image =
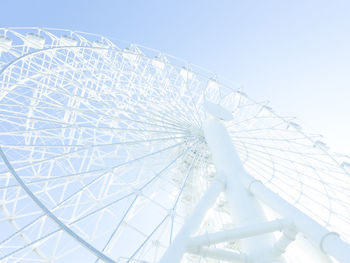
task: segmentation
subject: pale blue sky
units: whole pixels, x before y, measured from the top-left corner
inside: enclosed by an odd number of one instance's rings
[[[350,154],[350,33],[350,1],[311,1],[305,0],[285,1],[281,0],[231,1],[184,0],[170,1],[154,1],[70,0],[51,1],[37,0],[1,0],[0,27],[23,26],[34,26],[64,28],[101,34],[107,37],[125,40],[160,50],[209,69],[235,83],[241,84],[248,95],[258,101],[270,100],[273,109],[281,115],[296,116],[306,131],[323,134],[326,142],[336,151]]]

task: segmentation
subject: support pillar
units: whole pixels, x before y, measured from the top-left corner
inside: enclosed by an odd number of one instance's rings
[[[179,232],[171,245],[162,257],[159,263],[177,263],[181,261],[183,255],[186,251],[191,235],[197,230],[201,223],[205,215],[209,208],[213,206],[217,198],[224,189],[225,185],[224,178],[218,174],[207,190],[194,209]]]
[[[213,160],[217,173],[224,174],[226,177],[226,194],[232,209],[232,215],[234,222],[239,225],[260,223],[267,221],[260,205],[256,198],[250,194],[242,182],[242,177],[248,176],[245,171],[239,158],[229,135],[223,123],[217,119],[211,118],[204,123],[203,129],[205,138],[212,155]],[[253,262],[259,262],[259,256],[273,247],[274,242],[274,238],[272,234],[262,234],[264,235],[255,236],[240,240],[243,253],[247,254],[251,258],[258,258]],[[272,262],[284,262],[282,261],[269,261]]]

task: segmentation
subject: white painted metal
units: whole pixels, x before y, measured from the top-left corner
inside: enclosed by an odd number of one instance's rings
[[[9,29],[0,28],[0,144],[4,154],[0,166],[0,261],[8,263],[20,262],[95,262],[103,260],[121,263],[158,262],[167,249],[182,259],[182,263],[229,260],[242,256],[233,251],[243,248],[251,254],[244,256],[244,260],[257,261],[262,258],[278,257],[285,248],[284,257],[287,263],[332,262],[327,254],[347,263],[349,247],[342,240],[350,243],[350,179],[347,166],[350,158],[334,156],[319,136],[307,135],[293,119],[280,117],[267,105],[254,102],[243,92],[219,81],[215,75],[177,59],[136,45],[118,47],[108,39],[97,35],[67,30],[36,28],[23,28]],[[215,248],[208,246],[184,247],[186,241],[193,242],[207,232],[210,238],[223,235],[222,240],[233,238],[245,223],[258,226],[251,234],[258,234],[267,223],[257,200],[265,201],[264,211],[270,220],[290,217],[296,223],[297,241],[290,243],[289,234],[266,245],[258,244],[259,237],[244,238],[237,243],[217,243]],[[200,223],[210,205],[208,201],[196,208],[202,211],[191,218],[190,214],[201,196],[205,196],[209,184],[215,176],[215,169],[228,178],[226,200],[222,194]],[[210,114],[225,122],[223,127],[219,121],[206,121]],[[300,238],[304,232],[309,241]],[[260,240],[269,239],[268,234]],[[339,233],[340,239],[332,231]],[[256,180],[263,182],[262,187]]]
[[[205,215],[208,210],[215,202],[220,193],[224,190],[225,186],[225,178],[219,174],[214,178],[212,183],[188,218],[186,218],[186,222],[183,226],[170,246],[164,254],[159,262],[160,263],[177,263],[181,261],[181,259],[186,251],[191,235],[197,230],[201,223]]]
[[[296,237],[295,245],[301,249],[302,249],[306,252],[302,255],[307,258],[305,258],[305,262],[312,263],[334,263],[334,261],[330,259],[330,257],[320,250],[319,247],[309,240],[302,234],[298,234]]]
[[[36,204],[38,206],[42,209],[45,214],[53,220],[60,228],[71,236],[84,246],[99,258],[104,261],[109,263],[113,263],[114,261],[113,260],[102,253],[94,247],[81,237],[74,232],[68,227],[59,220],[52,212],[48,210],[46,206],[34,195],[20,178],[15,171],[11,165],[8,161],[3,151],[0,146],[0,155],[3,160],[11,173],[18,182],[26,192],[32,199]]]
[[[212,103],[208,101],[204,101],[204,107],[207,113],[209,113],[219,119],[225,121],[229,121],[233,120],[233,117],[231,112],[224,108],[219,105]]]
[[[194,248],[189,250],[188,252],[193,254],[197,254],[205,258],[210,258],[220,260],[222,260],[235,263],[249,263],[248,258],[246,254],[242,253],[237,253],[230,251],[216,248],[198,247],[199,248]]]
[[[294,225],[290,225],[290,223],[283,232],[282,236],[277,241],[274,245],[271,254],[276,257],[280,256],[285,253],[285,251],[291,242],[295,241],[295,240],[297,232],[296,231]]]
[[[291,218],[297,229],[299,231],[303,233],[318,246],[320,250],[333,257],[340,262],[345,263],[350,257],[350,245],[344,242],[337,233],[331,232],[309,217],[281,198],[281,197],[265,187],[261,182],[247,176],[242,181],[252,194],[279,213],[283,216]]]
[[[252,196],[249,193],[242,183],[241,178],[247,176],[247,175],[234,149],[231,139],[222,123],[216,119],[212,118],[205,122],[203,127],[206,140],[211,151],[214,164],[218,173],[225,174],[227,183],[226,194],[231,204],[232,211],[231,212],[234,219],[235,223],[240,225],[245,224],[257,224],[265,222],[266,218],[257,200]],[[271,248],[273,244],[273,237],[270,233],[252,237],[241,240],[242,250],[245,253],[250,257],[254,257],[263,253]]]
[[[214,233],[209,233],[193,237],[189,241],[188,245],[191,249],[191,247],[207,246],[213,245],[219,243],[231,241],[238,240],[245,238],[272,232],[277,231],[281,231],[286,228],[290,227],[290,220],[279,219],[273,221],[249,224],[245,224],[241,226],[238,226],[230,230],[226,230]]]

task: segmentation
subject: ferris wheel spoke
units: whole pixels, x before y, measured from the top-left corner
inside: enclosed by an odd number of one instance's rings
[[[41,220],[48,215],[44,213],[27,224],[20,229],[4,240],[0,243],[1,245],[18,235],[21,235],[22,232],[40,220]],[[97,178],[92,182],[91,182],[87,185],[86,185],[74,193],[69,196],[54,207],[53,206],[52,211],[54,211],[58,209],[65,203],[80,193],[90,185],[96,182],[96,180],[101,179],[99,178],[101,177]],[[128,197],[134,195],[132,194],[128,194],[116,200],[101,209],[97,210],[100,211],[123,200]],[[84,217],[79,218],[68,224],[69,225],[71,225],[82,220],[86,218],[88,216],[84,216]],[[89,216],[95,213],[97,212],[93,213],[89,213],[88,217]],[[51,234],[58,232],[56,231]],[[101,175],[102,176],[105,174]]]
[[[306,139],[304,137],[286,138],[276,138],[272,136],[268,137],[261,137],[263,136],[258,137],[242,136],[237,136],[236,134],[233,140],[234,141],[247,140],[251,140],[255,141],[257,140],[262,141],[279,142],[285,142],[287,139],[290,143],[291,140],[294,144],[302,146],[307,146],[304,144],[299,144],[298,141],[302,141]]]
[[[299,157],[299,159],[308,159],[312,161],[319,161],[316,156],[312,155],[314,154],[299,152],[292,151],[285,149],[280,149],[273,147],[267,147],[265,148],[269,150],[264,150],[262,146],[252,149],[250,146],[250,151],[254,153],[254,155],[261,156],[267,155],[267,153],[275,158],[288,163],[292,163],[297,165],[300,166],[304,166],[305,168],[309,168],[313,166],[309,163],[307,163],[291,159],[292,158],[287,158],[288,154],[291,154]],[[328,171],[321,168],[318,168],[318,170],[323,171]],[[332,166],[333,164],[325,162],[325,164]],[[237,144],[237,148],[240,148],[239,144]],[[282,153],[283,153],[287,156],[283,157]],[[276,151],[277,152],[273,154],[272,151]],[[323,155],[327,156],[325,154],[321,154],[321,156]],[[338,168],[335,165],[334,168]],[[280,152],[282,154],[277,154]]]
[[[166,221],[167,218],[168,220],[169,215],[167,214],[168,215],[164,216],[162,220],[153,230],[142,243],[135,251],[131,256],[129,259],[129,261],[133,259],[137,254],[144,246],[153,235]]]
[[[154,120],[162,124],[168,125],[169,129],[171,127],[180,128],[178,127],[183,127],[184,124],[189,125],[190,125],[190,121],[184,118],[180,118],[177,120],[171,119],[171,116],[169,116],[162,114],[158,114],[158,112],[160,109],[163,113],[169,111],[169,108],[165,109],[166,108],[155,109],[151,107],[153,106],[147,108],[151,110],[148,110],[144,108],[140,109],[144,112],[147,113],[147,112],[152,115],[158,117],[157,119],[153,117],[153,118],[149,116],[145,115],[139,115],[144,117],[148,120]],[[135,112],[128,111],[125,112],[136,114]],[[170,109],[173,110],[177,110],[176,108],[174,109]]]
[[[305,165],[304,163],[300,163],[289,160],[291,159],[284,158],[280,155],[273,155],[270,153],[268,154],[267,151],[258,150],[254,150],[256,151],[253,151],[250,157],[252,159],[257,162],[255,165],[268,167],[266,168],[271,169],[273,169],[281,174],[283,174],[291,180],[295,180],[300,183],[300,179],[301,178],[297,179],[293,176],[289,176],[283,171],[285,170],[279,170],[273,165],[268,165],[268,162],[271,162],[271,157],[269,158],[264,157],[264,156],[269,155],[273,157],[274,160],[279,159],[294,166],[295,167],[292,167],[285,165],[281,162],[278,163],[278,167],[280,167],[284,169],[292,171],[293,173],[302,175],[308,177],[308,175],[307,174],[297,170],[297,168],[293,165]],[[265,159],[267,162],[258,162]],[[308,168],[312,166],[306,165],[307,169]],[[253,165],[249,167],[253,168],[255,166]],[[239,147],[236,148],[239,149]]]
[[[138,197],[136,194],[134,198],[132,201],[125,212],[120,220],[117,225],[112,232],[103,248],[102,249],[101,251],[104,252],[108,247],[108,246],[112,240],[116,233],[119,229],[122,223],[128,214],[129,212],[132,208],[134,204]],[[96,263],[100,260],[97,258],[95,262]]]
[[[182,105],[178,103],[175,97],[175,94],[171,93],[169,93],[167,97],[173,100],[172,101],[171,105],[174,107],[174,110],[179,113],[177,116],[177,118],[188,121],[188,116],[185,115],[187,114],[184,114],[183,109],[184,107],[189,110],[185,112],[191,113],[190,114],[191,118],[192,116],[192,112],[188,107],[187,105]],[[159,102],[149,96],[145,96],[141,99],[149,102],[148,106],[154,109],[159,110],[159,105],[163,110],[167,111],[169,106],[171,106],[168,104],[159,104]],[[170,85],[165,85],[162,90],[169,90],[166,88]],[[164,94],[159,94],[159,97],[164,97]],[[157,105],[158,108],[155,108],[154,105]],[[148,88],[148,86],[145,86],[145,88]],[[173,118],[173,121],[176,121],[176,119],[174,120]],[[133,98],[130,99],[134,100]],[[138,102],[136,101],[135,101],[136,103]]]
[[[195,102],[194,101],[194,97],[192,92],[189,87],[189,72],[187,69],[187,76],[185,77],[184,84],[185,89],[189,95],[190,101],[190,103],[193,107],[194,111],[190,110],[188,112],[192,117],[194,122],[198,124],[197,125],[201,126],[202,121],[199,113],[198,108]],[[188,104],[185,104],[187,108],[189,108]]]
[[[278,143],[282,144],[288,142],[289,145],[293,145],[299,147],[303,147],[308,148],[308,146],[306,143],[304,138],[292,138],[276,139],[265,137],[252,137],[236,136],[232,141],[235,143],[241,143],[243,142],[250,145],[258,147],[272,147],[271,145]]]
[[[140,189],[141,190],[142,190],[147,187],[157,179],[158,179],[161,174],[172,165],[181,157],[189,152],[189,149],[187,149],[170,162],[169,163],[169,164],[165,166],[166,167],[162,169],[157,175],[153,177],[143,185]]]
[[[55,231],[53,231],[29,243],[24,245],[21,247],[2,256],[0,256],[0,260],[3,260],[8,258],[13,255],[22,251],[25,249],[29,248],[34,245],[49,238],[53,235],[60,231],[62,231],[63,230],[59,229]]]
[[[62,94],[64,95],[71,96],[69,95],[71,94],[67,93]],[[145,108],[142,110],[147,112],[147,108]],[[78,89],[79,87],[81,86],[77,84],[76,85]],[[27,87],[30,88],[32,87],[28,85]],[[79,97],[79,96],[76,95],[76,97],[80,98]],[[36,84],[43,84],[39,82],[39,83]],[[86,101],[86,98],[82,98],[85,99]],[[57,92],[57,90],[54,91]],[[102,103],[103,105],[103,102]]]
[[[80,193],[90,185],[94,183],[103,176],[107,174],[112,170],[122,166],[125,165],[129,164],[136,161],[142,160],[144,158],[152,156],[150,155],[158,154],[162,152],[162,150],[151,153],[145,156],[142,156],[136,159],[130,160],[121,164],[115,166],[109,167],[103,170],[102,169],[103,173],[89,183],[73,194],[67,199],[66,199],[59,204],[60,205],[62,204],[71,198]],[[181,154],[171,162],[170,163],[165,169],[166,169],[175,162],[178,158],[182,156],[184,154]],[[159,176],[161,174],[158,174],[154,177],[143,186],[142,188],[146,187],[150,182],[151,181],[153,181],[155,177]],[[180,144],[176,144],[176,145],[162,149],[164,150],[168,150],[172,147],[178,146]],[[166,170],[162,170],[163,173]],[[45,191],[44,188],[43,191]],[[61,178],[56,178],[59,179]]]
[[[16,114],[13,111],[13,114],[2,114],[4,118],[5,116],[10,117],[16,119],[20,119],[33,121],[37,121],[49,124],[69,125],[70,123],[59,121],[57,120],[47,119],[36,117],[29,117],[29,118],[24,115],[20,115]],[[187,130],[180,128],[176,128],[162,125],[154,123],[141,121],[127,118],[114,117],[113,119],[115,120],[119,120],[124,121],[133,122],[136,124],[140,124],[148,126],[152,126],[171,130],[173,131],[184,132]],[[2,120],[5,122],[9,122],[6,117],[5,119]],[[11,122],[14,123],[16,122]]]
[[[182,127],[175,123],[175,121],[170,119],[163,115],[158,115],[156,111],[150,107],[146,108],[142,108],[142,112],[146,113],[149,112],[152,116],[156,116],[160,117],[160,119],[146,115],[140,112],[131,111],[130,109],[125,109],[106,104],[102,102],[99,102],[101,104],[106,106],[106,108],[110,108],[117,111],[122,112],[133,114],[136,116],[140,117],[144,117],[148,122],[151,121],[155,121],[154,124],[158,123],[158,125],[161,125],[170,129],[172,129],[172,127]],[[100,116],[104,116],[108,118],[116,120],[118,117],[111,115],[107,115],[100,110],[97,112],[96,111],[93,113],[98,113]],[[85,112],[89,113],[89,111],[84,110],[80,110],[78,111],[83,113]],[[71,107],[70,111],[77,111],[79,110],[73,109]],[[79,98],[86,100],[86,98],[84,98],[77,96]],[[117,100],[118,99],[112,96],[110,97],[113,98]],[[139,108],[142,105],[138,105]],[[97,103],[98,101],[93,101]],[[136,102],[135,100],[135,104],[136,106]],[[163,120],[167,120],[167,122],[165,121]]]
[[[42,132],[59,130],[64,129],[77,129],[84,130],[82,129],[91,130],[102,130],[111,131],[137,133],[141,133],[148,134],[146,133],[173,134],[183,134],[183,132],[180,132],[168,130],[151,130],[143,129],[121,128],[108,127],[98,126],[93,126],[75,125],[72,125],[68,126],[62,126],[54,127],[40,128],[24,130],[4,131],[0,131],[0,136],[9,135],[22,135],[28,133]],[[56,135],[57,134],[52,134],[52,136]]]
[[[2,145],[7,147],[8,148],[25,148],[29,147],[48,148],[56,148],[60,147],[69,148],[86,148],[84,149],[90,148],[94,148],[108,146],[125,145],[129,145],[146,143],[162,141],[170,141],[174,140],[175,141],[180,139],[191,138],[191,136],[180,136],[178,137],[169,137],[153,139],[141,140],[129,141],[110,143],[103,144],[85,145],[77,145],[79,144],[73,145],[50,145],[30,144],[25,144],[21,145],[17,144],[11,145]]]
[[[289,169],[291,172],[296,171],[295,173],[299,178],[297,179],[293,177],[295,176],[290,176],[284,175],[290,179],[288,180],[296,180],[296,182],[301,184],[301,180],[300,175],[305,176],[303,177],[308,177],[308,175],[298,171],[296,167],[283,167]],[[296,186],[294,185],[288,184],[282,180],[278,178],[271,180],[271,178],[268,182],[269,185],[273,185],[275,189],[276,188],[280,188],[281,184],[288,185],[291,189]],[[324,193],[320,189],[313,187],[309,184],[308,189],[318,193],[322,195]],[[318,200],[313,200],[312,202],[320,207],[322,207],[325,209],[328,207],[327,204],[322,203],[317,201]],[[298,203],[298,200],[301,196],[301,195],[297,198],[294,196],[289,195],[289,199],[294,200],[295,203]],[[262,171],[261,166],[259,170],[256,170],[260,175]],[[276,172],[281,172],[279,173],[285,174],[285,171],[280,171],[276,169]],[[318,183],[319,179],[312,178],[311,179]],[[283,166],[280,162],[277,166]],[[280,181],[280,183],[276,184],[276,180]],[[288,195],[287,192],[283,192],[284,195]],[[266,165],[266,163],[261,163],[260,165]],[[254,169],[253,165],[250,169]],[[261,159],[259,159],[255,158],[257,161]],[[305,211],[307,211],[306,207],[305,206]],[[254,160],[254,157],[250,157],[253,158]],[[275,159],[277,158],[276,156]],[[288,160],[287,158],[286,161]],[[270,168],[272,167],[267,167]]]
[[[78,110],[66,107],[61,104],[57,104],[57,101],[51,101],[56,105],[58,106],[54,107],[53,106],[52,102],[51,104],[52,104],[51,108],[54,109],[62,110],[63,109],[67,110],[80,112],[84,112],[84,110]],[[27,97],[28,99],[32,99],[32,97],[26,96],[23,94],[12,91],[12,93],[23,97]],[[97,101],[91,98],[89,99],[93,101],[94,101],[106,106],[110,106],[100,101]],[[175,125],[171,123],[165,123],[164,120],[160,120],[158,119],[162,124]],[[98,113],[104,116],[115,118],[117,118],[113,116],[109,116],[101,112]],[[88,99],[75,95],[78,99],[82,99],[86,101]],[[122,110],[128,112],[136,114],[135,112],[131,112],[130,110],[119,109],[117,110]],[[69,97],[72,95],[68,93],[61,94],[63,95],[67,95],[65,96]],[[152,120],[152,119],[156,120],[153,118],[148,117],[150,116],[146,116],[147,118]],[[29,88],[33,88],[29,85],[24,86],[26,87]],[[140,116],[145,116],[140,113],[136,113]],[[42,107],[36,107],[36,111],[41,108]],[[37,99],[39,98],[35,99],[38,101],[42,100],[45,101],[42,99]],[[147,109],[144,108],[143,111],[147,112]],[[57,90],[55,90],[55,93],[57,93]],[[47,99],[45,102],[47,103]],[[154,112],[150,112],[153,113],[154,116]],[[164,119],[164,116],[160,116],[163,117]]]
[[[259,148],[263,148],[263,147],[272,151],[273,150],[279,152],[287,152],[293,154],[303,154],[308,157],[312,158],[313,155],[318,156],[324,156],[327,154],[323,153],[315,153],[317,152],[312,153],[312,151],[307,152],[297,151],[290,150],[286,150],[282,148],[277,147],[268,145],[262,145],[257,143],[253,143],[245,141],[244,143],[249,146]]]
[[[34,117],[28,118],[28,116],[24,115],[19,115],[18,112],[14,111],[5,110],[5,115],[4,112],[2,114],[12,118],[17,118],[29,120],[46,122],[59,124],[66,125],[69,123],[60,122],[59,120],[53,120],[53,118],[46,119],[42,118]],[[160,124],[150,122],[146,122],[138,120],[135,120],[127,118],[122,118],[114,116],[109,116],[105,114],[101,114],[101,115],[111,119],[114,120],[119,120],[134,121],[134,122],[162,128],[167,128],[171,130],[184,130],[182,129],[176,128],[168,126],[164,126],[164,123]],[[65,108],[54,108],[50,107],[50,109],[54,109],[61,110]],[[40,107],[36,107],[37,111]],[[87,113],[86,116],[88,116]],[[6,121],[6,119],[3,120]],[[85,112],[88,113],[90,112]]]
[[[187,152],[188,151],[185,151],[177,156],[167,165],[159,172],[148,181],[142,185],[139,189],[139,190],[143,190],[146,186],[148,186],[150,182],[152,182],[168,169],[169,167],[173,165],[176,161],[177,160]],[[112,167],[111,169],[114,169],[121,166],[121,165],[125,165],[126,163],[120,165]],[[135,160],[130,160],[133,161],[137,161]],[[157,153],[159,153],[158,151]]]
[[[46,215],[66,233],[74,239],[79,243],[85,246],[90,252],[103,259],[106,261],[113,262],[110,258],[103,254],[94,247],[90,245],[87,241],[83,239],[68,227],[53,214],[39,199],[39,198],[34,195],[21,179],[11,165],[5,155],[1,148],[0,149],[0,154],[5,164],[8,168],[11,173],[16,180],[22,187],[23,190],[27,193],[30,198]]]
[[[46,163],[47,162],[64,158],[75,153],[88,150],[95,147],[94,146],[95,145],[89,146],[88,146],[70,152],[66,152],[46,159],[34,162],[21,166],[16,167],[16,168],[19,172],[22,169],[40,164]],[[180,145],[186,143],[184,142],[179,142],[177,143],[172,145],[161,149],[159,150],[142,156],[115,166],[113,166],[114,168],[128,164],[132,163],[133,162],[138,161],[163,152],[179,146]],[[3,174],[8,172],[0,172],[0,174]]]
[[[141,191],[143,190],[158,178],[181,157],[188,152],[186,151],[185,151],[181,153],[173,159],[164,167],[155,175],[141,186],[137,189],[137,191]],[[114,201],[112,202],[107,204],[79,218],[71,223],[72,224],[73,224],[82,220],[92,215],[109,207],[115,204],[116,202]],[[135,195],[135,193],[134,193],[131,193],[126,196]],[[117,202],[121,201],[119,200],[119,198]]]
[[[259,150],[254,150],[250,156],[249,158],[253,160],[254,162],[254,166],[253,164],[248,167],[252,168],[255,166],[264,166],[271,170],[273,170],[273,169],[291,180],[296,180],[296,182],[300,182],[300,178],[295,178],[294,176],[290,176],[283,171],[285,170],[278,170],[276,166],[272,165],[267,164],[271,162],[271,158],[267,158],[263,156],[269,155],[273,157],[275,161],[276,160],[280,159],[282,161],[286,161],[284,162],[289,163],[292,165],[303,165],[303,163],[294,162],[289,159],[284,158],[280,155],[276,154],[277,155],[267,154],[268,153],[260,150]],[[307,174],[297,170],[295,167],[291,167],[286,165],[281,162],[278,162],[278,167],[280,167],[284,169],[289,170],[296,174],[299,174],[304,176],[308,176]],[[262,162],[262,160],[266,160],[268,162]],[[241,147],[237,147],[238,150]],[[309,165],[305,167],[309,168]],[[271,175],[268,176],[271,177]],[[257,173],[260,174],[262,173]]]
[[[153,119],[162,122],[164,122],[164,117],[166,121],[167,120],[169,125],[172,124],[172,126],[179,126],[177,125],[173,125],[176,123],[181,124],[181,122],[179,121],[190,123],[186,117],[185,118],[185,114],[180,115],[182,116],[176,116],[180,119],[178,120],[177,120],[173,118],[166,118],[167,116],[163,114],[159,114],[159,112],[168,112],[170,106],[174,107],[176,107],[172,110],[180,110],[180,108],[174,106],[176,105],[163,105],[156,101],[150,99],[146,97],[142,97],[143,102],[144,101],[149,102],[149,105],[145,106],[138,103],[136,99],[132,98],[128,98],[129,100],[134,102],[131,106],[137,105],[141,109],[143,113],[150,113],[150,115],[146,115],[138,112],[137,113],[128,109],[122,109],[118,108],[118,110],[124,110],[124,111],[143,116],[148,119]],[[110,96],[116,100],[119,99],[113,96],[112,96]],[[154,118],[159,116],[159,119]]]
[[[173,211],[175,212],[180,198],[182,194],[187,183],[189,177],[193,169],[195,163],[198,159],[199,154],[197,153],[195,157],[193,158],[191,163],[189,167],[186,172],[185,179],[184,179],[180,189],[175,200],[172,210]],[[171,222],[169,240],[169,244],[171,244],[173,239],[174,223],[174,217],[175,216],[171,215]]]
[[[156,151],[150,154],[142,156],[138,158],[131,160],[128,161],[112,167],[105,170],[109,171],[117,168],[118,167],[124,166],[136,161],[139,161],[145,158],[147,158],[153,155],[161,153],[163,151],[168,150],[179,145],[181,145],[181,143],[177,144],[176,144],[158,151]],[[73,195],[71,197],[75,196],[75,195],[80,193],[84,188],[83,188],[79,191],[78,191]],[[106,174],[109,172],[105,172]],[[99,178],[98,176],[97,180]],[[149,180],[148,184],[150,182]],[[145,186],[147,185],[146,183]]]
[[[62,180],[66,178],[76,177],[80,177],[82,176],[86,177],[91,176],[95,176],[92,174],[99,172],[107,170],[105,169],[107,168],[103,168],[99,169],[91,170],[75,173],[70,174],[61,176],[49,177],[43,176],[42,178],[44,179],[40,179],[32,181],[26,181],[26,184],[29,185],[36,184],[49,181]],[[0,187],[0,190],[8,188],[19,187],[21,186],[17,185],[8,185],[6,186]],[[20,176],[24,179],[28,178],[29,179],[33,178],[31,177],[33,176]],[[93,175],[88,175],[91,174]]]
[[[177,107],[175,107],[173,112],[179,112],[181,113],[179,117],[180,119],[185,120],[190,124],[192,123],[193,126],[193,124],[200,127],[201,123],[200,120],[199,122],[200,117],[198,112],[193,113],[193,109],[196,111],[196,107],[197,106],[193,105],[193,108],[189,105],[185,104],[185,106],[178,103],[176,99],[177,98],[173,98],[173,101],[175,101]],[[177,117],[176,118],[177,120]]]
[[[327,200],[328,206],[329,212],[329,216],[330,218],[330,216],[332,209],[329,209],[330,208],[332,207],[332,198],[330,198],[330,195],[329,190],[327,186],[327,184],[320,174],[321,171],[316,171],[316,169],[313,170],[315,170],[315,174],[318,178],[318,182],[322,184],[323,192],[322,194],[322,192],[318,190],[321,195],[324,194],[325,194]],[[305,160],[305,162],[311,166],[311,164],[309,160],[308,161],[307,156],[305,153],[301,153]],[[290,144],[292,145],[290,147],[296,150],[296,148],[294,144]],[[324,206],[324,204],[319,204],[320,206]],[[311,198],[309,197],[312,202],[312,200],[314,198]],[[318,202],[318,200],[314,200],[316,201],[317,204]],[[329,218],[328,217],[328,221],[326,222],[329,222]],[[327,209],[327,207],[324,208]]]
[[[277,168],[275,168],[275,173],[283,174],[283,177],[287,178],[289,182],[295,181],[295,184],[288,183],[284,180],[282,180],[282,175],[281,178],[277,178],[269,173],[269,169],[271,169],[271,166],[268,166],[264,163],[262,163],[258,165],[259,169],[255,169],[257,168],[253,165],[248,168],[256,171],[260,176],[265,177],[262,173],[263,171],[264,173],[264,167],[267,167],[268,170],[266,172],[267,176],[271,179],[265,178],[267,181],[266,183],[275,185],[277,188],[277,186],[286,185],[291,188],[291,189],[296,187],[296,184],[298,184],[302,185],[302,177],[309,177],[311,181],[312,179],[315,183],[319,181],[319,180],[313,177],[311,177],[306,173],[299,171],[298,171],[297,167],[292,167],[286,166],[282,164],[278,164],[278,167],[280,167],[284,170],[281,170]],[[324,192],[310,184],[308,187],[309,190],[313,190],[314,192],[318,192],[321,194]],[[341,188],[341,186],[335,184],[327,183],[327,185],[331,185],[334,187],[344,190],[346,188]],[[296,196],[291,196],[293,200],[297,200]],[[257,160],[261,160],[262,157],[259,159],[252,157],[253,159]],[[277,184],[273,183],[275,182],[276,180],[280,182]],[[286,173],[287,171],[291,173],[291,176]]]

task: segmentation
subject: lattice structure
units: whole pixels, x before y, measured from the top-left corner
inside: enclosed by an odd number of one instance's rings
[[[349,161],[338,162],[329,152],[319,136],[307,135],[293,119],[279,117],[266,104],[254,102],[247,95],[216,80],[214,75],[152,50],[133,45],[123,49],[104,37],[66,30],[28,28],[0,29],[0,140],[2,159],[0,163],[0,262],[89,262],[157,262],[168,249],[203,195],[215,180],[217,169],[214,165],[203,127],[211,115],[205,108],[207,102],[224,107],[234,118],[223,122],[246,172],[329,231],[337,232],[345,242],[350,242],[350,192]],[[232,219],[232,209],[223,191],[207,211],[198,229],[192,234],[198,236],[239,227],[241,223]],[[315,245],[305,233],[299,233],[297,242],[292,243],[284,254],[285,262],[312,262],[308,255]],[[182,258],[182,262],[222,262],[213,251],[191,249]],[[244,252],[239,240],[225,241],[206,247],[226,251],[236,251],[242,261]],[[285,216],[263,204],[267,219],[274,220]],[[325,260],[331,260],[320,252]],[[310,247],[305,251],[306,242]]]

